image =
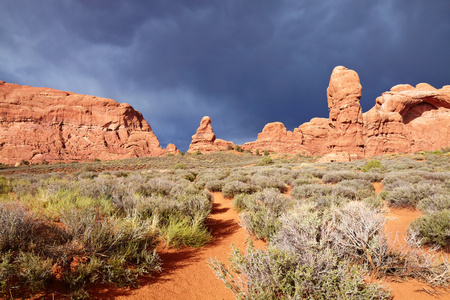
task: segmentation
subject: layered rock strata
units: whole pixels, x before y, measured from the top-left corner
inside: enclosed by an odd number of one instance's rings
[[[96,159],[109,160],[143,156],[156,156],[166,154],[169,150],[165,150],[160,147],[159,142],[140,112],[136,111],[128,104],[124,103],[120,104],[113,100],[47,88],[40,88],[6,83],[0,80],[0,163],[14,164],[24,160],[38,163],[44,160],[49,162],[60,161],[83,161]],[[171,146],[170,152],[177,153],[176,147]]]
[[[203,117],[197,130],[195,135],[192,136],[192,141],[187,152],[188,153],[193,153],[197,151],[204,153],[214,153],[212,152],[227,150],[229,146],[234,147],[234,143],[220,139],[216,139],[216,137],[213,131],[211,124],[211,120],[209,116]]]

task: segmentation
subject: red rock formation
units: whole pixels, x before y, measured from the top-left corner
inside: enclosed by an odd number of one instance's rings
[[[168,152],[160,147],[158,140],[141,114],[126,103],[119,104],[115,100],[66,92],[48,88],[39,88],[6,83],[0,80],[0,162],[12,164],[22,160],[34,162],[45,160],[50,162],[54,161],[91,160],[98,158],[102,160],[108,160],[142,156],[155,156]]]
[[[329,124],[329,120],[324,118],[314,118],[307,122],[302,124],[297,128],[303,133],[303,145],[309,150],[312,155],[323,155],[327,148],[328,140],[328,133],[330,129]]]
[[[359,102],[361,95],[361,86],[357,72],[338,65],[333,71],[327,91],[329,111],[329,119],[314,118],[309,122],[302,124],[292,132],[287,131],[282,123],[277,122],[267,124],[259,135],[257,140],[244,145],[245,149],[259,149],[291,154],[304,152],[323,156],[321,161],[346,161],[389,153],[407,152],[412,153],[423,150],[436,150],[450,145],[450,86],[445,86],[441,89],[436,89],[428,84],[420,83],[415,88],[409,85],[397,85],[376,99],[376,105],[369,111],[363,114]]]
[[[274,122],[266,125],[261,133],[259,133],[256,141],[247,143],[242,146],[244,150],[251,149],[249,150],[254,150],[258,149],[264,151],[266,150],[270,152],[285,153],[290,153],[295,154],[299,153],[307,155],[311,154],[309,150],[302,144],[303,140],[303,136],[302,132],[297,127],[293,132],[287,131],[283,123],[279,122]]]
[[[223,150],[227,150],[228,146],[234,147],[234,143],[220,139],[216,139],[216,137],[214,133],[211,125],[211,121],[210,117],[206,116],[201,119],[200,125],[196,132],[196,134],[192,136],[192,141],[187,152],[188,153],[193,153],[197,151],[204,153],[211,153]]]
[[[175,155],[180,153],[180,149],[179,151],[175,145],[171,143],[166,146],[166,150],[167,152]]]
[[[329,124],[330,128],[328,136],[328,152],[335,153],[347,153],[355,158],[362,158],[364,155],[363,120],[362,110],[359,101],[361,97],[361,92],[362,88],[360,82],[359,77],[357,73],[342,66],[334,67],[327,92],[329,115]]]
[[[415,88],[409,85],[399,85],[395,86],[388,92],[386,92],[376,99],[376,106],[364,114],[365,152],[366,156],[373,156],[387,153],[402,152],[407,152],[411,153],[423,150],[436,150],[450,145],[450,86],[445,86],[441,89],[437,89],[425,83],[420,83]]]

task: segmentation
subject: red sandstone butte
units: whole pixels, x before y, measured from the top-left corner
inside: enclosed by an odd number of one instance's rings
[[[11,164],[24,160],[32,162],[39,162],[45,160],[49,162],[60,161],[83,161],[96,159],[109,160],[145,156],[159,156],[169,152],[178,153],[177,148],[171,146],[170,150],[165,150],[160,147],[159,142],[140,112],[136,111],[128,104],[124,103],[120,104],[113,100],[47,88],[40,88],[6,83],[0,80],[0,162]]]
[[[220,139],[216,139],[216,137],[213,131],[211,124],[211,120],[209,116],[204,116],[201,121],[199,127],[196,132],[196,134],[192,136],[192,141],[187,152],[188,153],[193,153],[197,151],[204,153],[211,153],[223,150],[227,150],[228,146],[234,147],[234,143]]]

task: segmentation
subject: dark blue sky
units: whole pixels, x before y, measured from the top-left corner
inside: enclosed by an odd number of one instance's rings
[[[363,86],[362,107],[365,112],[374,105],[376,97],[396,84],[426,82],[438,88],[450,83],[450,0],[380,0],[376,1],[346,0],[181,0],[127,1],[73,0],[1,0],[0,5],[0,80],[19,84],[46,87],[109,98],[130,104],[142,113],[163,145],[174,143],[182,150],[186,150],[202,117],[209,114],[217,137],[240,143],[254,140],[267,122],[281,121],[291,130],[314,117],[328,117],[326,90],[331,72],[336,65],[343,65],[358,72]]]

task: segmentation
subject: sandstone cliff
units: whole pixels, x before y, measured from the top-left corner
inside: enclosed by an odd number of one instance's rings
[[[96,158],[103,160],[108,160],[142,156],[155,156],[162,155],[168,152],[160,147],[158,140],[141,114],[126,103],[119,104],[115,100],[66,92],[48,88],[39,88],[6,83],[0,80],[0,162],[12,164],[24,160],[32,162],[52,161],[92,160]],[[170,150],[175,153],[179,150],[171,146]]]
[[[187,152],[188,153],[193,153],[197,151],[204,153],[211,153],[223,150],[227,150],[228,146],[234,147],[234,143],[220,139],[216,139],[216,137],[214,133],[211,125],[211,121],[210,117],[206,116],[201,119],[200,125],[196,132],[196,134],[192,136],[192,141]]]

